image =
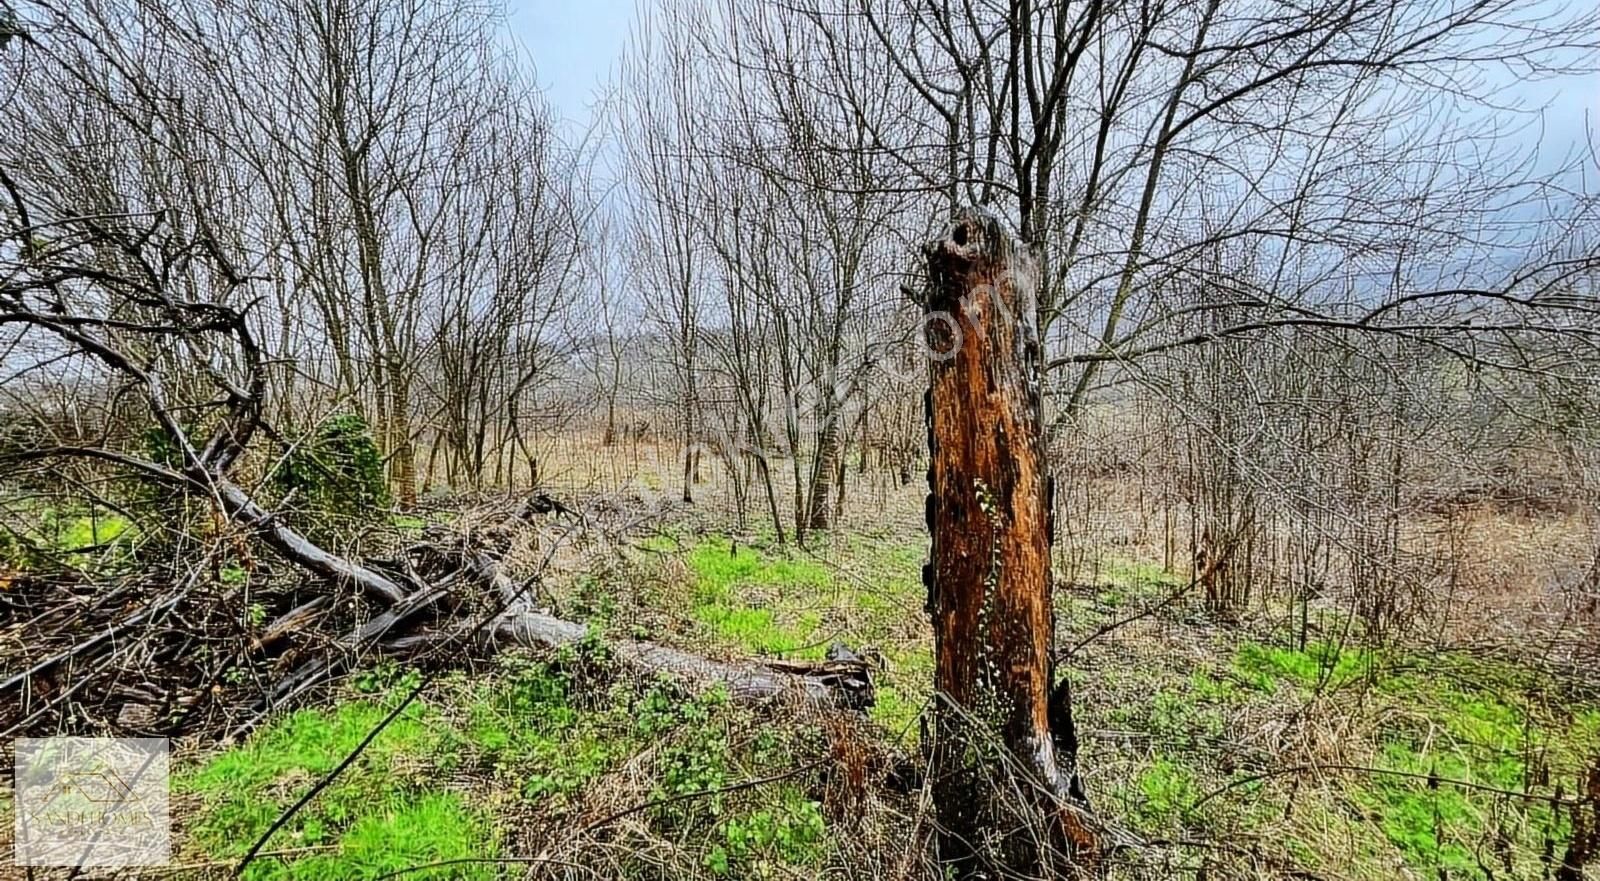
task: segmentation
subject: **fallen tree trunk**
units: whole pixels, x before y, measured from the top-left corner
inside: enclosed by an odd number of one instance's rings
[[[259,713],[234,731],[236,736],[252,728],[268,711],[292,700],[312,687],[350,668],[366,649],[377,642],[397,626],[443,599],[450,592],[446,586],[435,586],[413,594],[387,611],[371,619],[340,640],[327,652],[299,666],[277,685],[259,706]]]
[[[392,604],[403,602],[413,592],[392,579],[365,566],[326,551],[286,524],[281,518],[262,509],[241,487],[222,475],[207,475],[231,518],[253,529],[262,540],[286,559],[306,570],[337,584],[351,584],[375,599]],[[205,482],[196,480],[203,489]]]
[[[717,661],[686,651],[644,641],[608,641],[607,646],[618,660],[645,676],[665,675],[693,687],[725,686],[735,700],[762,701],[788,693],[800,694],[816,704],[864,710],[874,704],[874,694],[868,666],[859,657],[837,645],[830,649],[827,660],[820,662],[781,661],[733,663]],[[468,565],[508,606],[488,627],[491,640],[507,641],[528,648],[550,649],[577,644],[589,636],[588,626],[560,619],[530,607],[524,596],[525,590],[516,586],[493,558],[481,553],[472,556]]]
[[[485,644],[492,649],[504,642],[535,649],[555,649],[580,643],[590,635],[589,627],[532,609],[523,597],[524,590],[516,586],[491,556],[478,552],[463,555],[457,572],[397,604],[357,628],[315,658],[300,664],[273,687],[248,721],[234,729],[233,736],[242,736],[270,712],[350,668],[370,650],[394,657],[416,657],[431,651],[458,650],[464,646]],[[825,661],[722,662],[683,650],[644,641],[624,640],[605,643],[612,656],[642,676],[665,676],[692,688],[726,687],[731,698],[744,702],[758,702],[790,694],[821,706],[861,710],[874,704],[873,686],[867,664],[847,650],[836,647]],[[475,624],[468,618],[426,633],[396,633],[402,624],[441,601],[462,578],[476,580],[502,601],[505,610]]]
[[[873,704],[873,689],[867,666],[859,660],[837,658],[815,663],[782,661],[733,663],[714,660],[700,655],[654,643],[629,640],[606,643],[608,650],[617,660],[645,676],[664,675],[694,687],[725,686],[733,700],[755,702],[793,693],[819,705],[865,710]],[[591,631],[584,625],[532,611],[514,611],[502,616],[493,627],[493,638],[532,648],[557,648],[581,643]]]

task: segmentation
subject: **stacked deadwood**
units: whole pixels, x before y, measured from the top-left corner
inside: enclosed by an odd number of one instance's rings
[[[258,566],[247,581],[222,578],[202,560],[182,570],[141,560],[135,572],[109,579],[67,569],[19,574],[0,596],[0,731],[8,736],[64,732],[152,735],[221,733],[248,724],[261,710],[294,697],[281,687],[297,672],[316,668],[317,675],[299,674],[300,694],[375,652],[402,652],[422,663],[429,659],[404,645],[405,636],[452,618],[482,614],[486,595],[460,540],[434,536],[401,550],[394,560],[362,564],[395,584],[417,585],[393,603],[352,589],[350,584],[289,567]]]
[[[163,735],[190,733],[214,736],[245,731],[273,709],[304,701],[342,672],[384,656],[423,666],[461,665],[508,645],[547,649],[579,643],[591,634],[587,626],[551,616],[533,604],[538,574],[518,584],[497,561],[507,536],[547,515],[582,522],[580,516],[541,494],[476,522],[481,528],[458,532],[436,527],[389,559],[355,563],[334,557],[344,571],[371,571],[402,590],[393,601],[349,582],[291,571],[274,580],[258,572],[247,604],[240,587],[220,585],[199,569],[180,577],[153,574],[104,584],[61,576],[16,578],[0,596],[6,624],[0,634],[1,731],[7,736],[64,732]],[[872,704],[872,688],[866,665],[847,653],[832,653],[826,662],[723,662],[648,642],[622,641],[609,645],[611,656],[641,674],[671,676],[691,687],[721,684],[737,699],[758,700],[791,693],[814,702],[859,709]],[[258,612],[241,621],[246,607]]]

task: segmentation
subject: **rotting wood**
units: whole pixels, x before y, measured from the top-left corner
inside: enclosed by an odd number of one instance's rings
[[[926,515],[932,541],[931,559],[924,572],[935,639],[937,697],[932,736],[926,739],[938,827],[939,861],[958,878],[1054,877],[1093,862],[1097,843],[1074,774],[1076,743],[1067,693],[1054,687],[1050,555],[1053,527],[1039,388],[1041,353],[1036,322],[1034,265],[990,215],[978,209],[964,209],[925,251],[929,276],[924,329],[931,363],[926,410],[931,457]]]
[[[656,643],[628,640],[608,641],[604,644],[612,657],[643,676],[665,675],[692,687],[724,686],[733,700],[748,702],[765,701],[788,694],[798,696],[821,706],[864,710],[873,704],[873,690],[868,668],[862,661],[788,662],[724,662]],[[495,638],[531,648],[556,648],[578,644],[590,634],[589,627],[535,611],[515,611],[504,616],[492,627]]]
[[[785,694],[799,695],[821,706],[862,710],[872,707],[875,698],[869,665],[857,656],[835,645],[827,660],[818,662],[780,660],[725,662],[651,642],[628,640],[607,640],[606,647],[617,660],[644,676],[666,675],[690,686],[707,687],[723,685],[733,700],[764,701]],[[580,643],[591,633],[586,625],[566,621],[530,607],[523,595],[497,563],[486,555],[479,555],[472,560],[472,568],[509,607],[488,628],[491,638],[531,648],[559,648]]]
[[[249,720],[232,732],[241,737],[272,709],[290,703],[311,688],[350,668],[369,649],[393,655],[412,656],[443,647],[508,643],[535,649],[553,649],[580,644],[592,631],[584,624],[567,621],[530,607],[515,584],[492,558],[482,552],[463,556],[458,574],[415,594],[352,631],[326,651],[299,665],[274,687]],[[656,643],[630,640],[606,640],[606,649],[617,661],[643,676],[667,676],[691,688],[725,687],[734,701],[757,702],[790,695],[827,708],[861,710],[872,707],[874,694],[869,665],[853,655],[816,662],[783,660],[726,662]],[[478,581],[506,604],[506,609],[479,627],[467,620],[424,634],[394,634],[401,624],[445,598],[459,576]]]

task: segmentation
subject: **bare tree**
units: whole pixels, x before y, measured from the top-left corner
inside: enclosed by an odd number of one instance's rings
[[[691,145],[701,129],[695,97],[703,91],[694,60],[689,53],[690,32],[697,19],[687,6],[670,6],[643,22],[623,66],[618,125],[620,141],[627,157],[625,187],[634,229],[634,248],[638,277],[652,289],[645,299],[646,313],[672,343],[683,451],[682,499],[691,502],[702,437],[699,412],[700,330],[704,293],[700,266],[705,245],[700,219],[704,206],[701,183],[708,170],[695,160]]]

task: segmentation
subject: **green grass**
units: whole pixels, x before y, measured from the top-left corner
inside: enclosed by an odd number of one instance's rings
[[[390,519],[393,526],[398,529],[413,532],[420,531],[428,525],[424,518],[413,515],[396,513],[391,515]]]
[[[512,801],[556,824],[574,813],[603,777],[629,764],[621,779],[635,786],[641,774],[648,781],[638,801],[692,794],[791,769],[826,747],[813,729],[780,727],[731,702],[720,689],[693,696],[668,683],[612,678],[601,643],[593,642],[542,660],[517,653],[504,655],[493,675],[448,678],[412,704],[372,742],[359,760],[275,835],[266,849],[292,853],[254,861],[244,876],[253,881],[357,881],[428,863],[492,858],[504,852],[508,832],[496,824]],[[199,803],[183,830],[186,851],[222,862],[239,858],[285,809],[348,755],[416,681],[416,675],[382,665],[357,680],[358,691],[371,692],[329,708],[300,710],[278,719],[244,742],[176,775],[176,792]],[[804,797],[806,776],[780,787],[693,798],[644,812],[659,832],[687,842],[707,870],[733,877],[787,876],[814,867],[826,852],[826,827],[817,804]],[[495,864],[466,862],[406,876],[477,881],[502,877]]]
[[[1148,715],[1143,728],[1169,745],[1196,745],[1219,738],[1223,735],[1224,719],[1219,709],[1191,700],[1184,692],[1173,690],[1157,690],[1148,706]]]
[[[388,712],[384,705],[365,700],[344,704],[333,711],[303,710],[291,714],[250,740],[247,745],[224,753],[187,781],[196,792],[224,794],[259,791],[272,782],[293,773],[320,775],[332,770]],[[426,752],[436,736],[422,718],[423,708],[415,703],[390,724],[365,752],[366,763],[380,768],[396,759]]]
[[[916,722],[931,697],[935,666],[931,646],[918,646],[913,648],[898,650],[886,650],[884,654],[886,667],[875,679],[875,703],[870,712],[871,718],[883,727],[890,735],[915,740],[920,733]]]
[[[774,866],[813,867],[820,863],[825,853],[826,824],[819,804],[792,787],[783,787],[770,807],[763,807],[744,816],[727,819],[718,825],[716,833],[717,842],[706,853],[703,864],[717,877],[778,877]]]
[[[1600,754],[1600,709],[1588,707],[1571,712],[1548,700],[1551,686],[1524,668],[1453,653],[1411,654],[1313,643],[1304,651],[1252,642],[1241,643],[1222,672],[1192,671],[1186,695],[1197,705],[1226,708],[1264,700],[1303,702],[1313,693],[1351,692],[1338,712],[1360,712],[1373,721],[1373,754],[1349,760],[1377,770],[1336,775],[1337,782],[1277,796],[1296,799],[1294,827],[1308,833],[1282,837],[1301,865],[1341,865],[1348,869],[1371,868],[1373,876],[1396,857],[1416,873],[1463,878],[1482,878],[1487,864],[1502,878],[1537,878],[1546,840],[1565,841],[1567,820],[1543,801],[1503,795],[1477,787],[1520,793],[1533,781],[1532,793],[1550,795],[1557,783],[1571,791],[1581,772]],[[1144,801],[1135,803],[1136,815],[1163,827],[1182,816],[1182,787],[1173,782],[1173,765],[1186,760],[1159,752],[1140,781]],[[1181,731],[1205,729],[1203,711],[1158,691],[1146,727],[1182,742]],[[1315,841],[1329,829],[1344,829],[1337,852],[1319,853]],[[1252,812],[1243,788],[1231,796],[1236,821]]]
[[[799,556],[769,555],[746,545],[737,545],[721,537],[710,537],[686,552],[683,558],[694,573],[693,608],[689,614],[719,640],[750,654],[821,657],[826,648],[826,634],[819,632],[821,617],[804,607],[829,590],[833,578],[823,565]]]
[[[659,553],[665,553],[677,550],[681,543],[677,536],[667,533],[658,533],[639,540],[636,544],[642,549]]]
[[[1182,580],[1159,564],[1123,558],[1110,558],[1102,562],[1102,577],[1109,582],[1133,586],[1142,585],[1154,585],[1177,586]]]
[[[886,663],[875,679],[877,701],[870,715],[893,734],[916,733],[915,721],[932,689],[931,631],[926,631],[921,571],[927,543],[853,534],[838,541],[837,562],[831,566],[797,551],[786,553],[710,537],[681,551],[694,577],[691,618],[715,640],[746,654],[820,659],[833,641],[841,641],[858,650],[872,646]],[[676,546],[671,540],[658,538],[651,546],[664,552]]]
[[[484,813],[468,805],[461,793],[440,790],[424,772],[447,742],[439,716],[423,703],[413,703],[373,741],[357,762],[278,832],[266,849],[308,849],[303,856],[288,859],[264,858],[250,864],[244,877],[261,881],[337,881],[374,878],[398,869],[431,862],[493,856],[499,851],[495,826]],[[189,831],[193,843],[216,860],[240,858],[284,810],[343,760],[390,711],[387,702],[356,700],[328,710],[301,710],[282,718],[245,743],[176,778],[176,791],[196,795],[203,805]],[[469,865],[417,873],[420,878],[485,879],[495,876],[488,865]]]
[[[120,514],[97,512],[89,515],[65,518],[60,524],[56,542],[65,551],[111,543],[129,533],[132,524]]]
[[[820,656],[824,648],[815,636],[821,618],[809,613],[798,616],[789,624],[780,624],[775,613],[769,609],[732,608],[720,603],[710,603],[695,607],[695,616],[720,636],[746,649],[752,654],[774,656]]]
[[[466,805],[459,794],[426,792],[384,801],[378,806],[368,804],[339,837],[335,853],[314,853],[285,864],[270,860],[252,866],[245,877],[302,881],[352,881],[377,878],[392,872],[436,862],[494,858],[499,850],[490,833],[494,827],[488,817]],[[498,878],[498,872],[492,863],[466,863],[407,873],[406,877],[455,881],[474,881]]]
[[[1298,869],[1357,879],[1411,877],[1488,878],[1530,879],[1543,877],[1547,841],[1561,849],[1570,835],[1569,819],[1546,802],[1517,794],[1551,795],[1560,784],[1569,794],[1600,753],[1600,708],[1559,700],[1559,687],[1526,667],[1449,652],[1425,653],[1313,643],[1305,650],[1242,639],[1222,658],[1177,666],[1152,663],[1088,675],[1107,697],[1090,688],[1079,719],[1089,729],[1090,793],[1107,813],[1147,836],[1259,840],[1262,853]],[[1355,766],[1304,773],[1293,769],[1302,763]],[[1250,737],[1275,725],[1285,726],[1282,740]],[[1326,753],[1321,736],[1338,737],[1338,754]],[[1099,740],[1097,728],[1116,736]]]
[[[1191,809],[1199,795],[1195,774],[1188,766],[1171,758],[1160,758],[1146,768],[1137,781],[1137,788],[1141,798],[1134,813],[1147,825],[1161,826],[1174,825]]]
[[[507,674],[489,683],[471,685],[465,696],[464,738],[475,750],[477,767],[530,801],[563,805],[608,768],[630,745],[624,704],[602,705],[600,701],[609,695],[589,696],[588,710],[575,691],[584,687],[573,676],[551,667],[511,655]],[[570,655],[565,663],[577,663]]]
[[[1136,663],[1119,672],[1085,671],[1081,724],[1142,735],[1127,740],[1090,741],[1090,793],[1105,813],[1154,838],[1259,837],[1263,852],[1290,865],[1353,878],[1483,877],[1479,861],[1490,860],[1499,878],[1536,878],[1545,838],[1564,843],[1567,821],[1542,803],[1451,785],[1450,780],[1520,792],[1541,761],[1550,767],[1540,792],[1571,783],[1600,750],[1600,709],[1552,702],[1550,686],[1524,669],[1454,654],[1424,655],[1315,642],[1303,650],[1242,637],[1228,650],[1192,663]],[[492,678],[458,681],[434,703],[421,704],[372,748],[383,769],[363,767],[364,799],[336,784],[279,847],[317,843],[332,848],[275,865],[271,878],[371,877],[391,849],[412,862],[501,852],[503,833],[492,824],[511,798],[550,822],[581,814],[586,794],[630,780],[640,802],[699,792],[795,767],[811,733],[756,719],[715,693],[692,698],[663,683],[606,684],[592,675],[606,661],[598,643],[546,662],[508,657]],[[934,672],[919,575],[924,543],[854,535],[834,542],[830,561],[716,537],[696,541],[664,536],[648,540],[650,551],[682,558],[688,569],[674,612],[702,639],[740,653],[820,655],[831,639],[879,650],[884,663],[872,716],[890,735],[915,732]],[[641,812],[656,834],[679,843],[708,874],[736,879],[817,875],[836,854],[813,787],[792,781],[754,791],[689,799]],[[385,704],[377,697],[306,717],[290,716],[245,746],[206,791],[250,794],[209,808],[195,834],[226,827],[231,839],[247,838],[359,735]],[[1342,771],[1311,775],[1271,773],[1303,759],[1283,753],[1306,745],[1300,723],[1307,708],[1355,722],[1341,738],[1342,762],[1420,776]],[[1129,563],[1111,588],[1128,593],[1163,591],[1152,568]],[[618,598],[613,574],[595,573],[578,587],[591,599]],[[396,673],[388,670],[367,686],[375,695],[395,686]],[[1261,735],[1272,723],[1290,726],[1282,743]],[[451,773],[476,780],[470,787],[446,788]],[[227,849],[219,832],[207,848]],[[448,877],[480,878],[464,869]]]
[[[1106,555],[1076,567],[1071,573],[1057,573],[1058,584],[1072,588],[1058,590],[1055,602],[1058,620],[1070,633],[1086,634],[1113,620],[1166,599],[1175,590],[1186,582],[1179,575],[1168,572],[1159,564],[1113,555]]]
[[[1537,857],[1547,841],[1564,842],[1569,834],[1567,817],[1540,800],[1498,796],[1469,786],[1549,795],[1557,784],[1572,792],[1581,774],[1600,754],[1600,709],[1582,708],[1573,714],[1547,703],[1547,689],[1526,669],[1462,656],[1430,654],[1407,663],[1417,671],[1386,678],[1377,690],[1399,710],[1394,724],[1386,726],[1377,764],[1386,769],[1439,778],[1440,782],[1378,774],[1352,789],[1351,799],[1375,816],[1384,834],[1412,866],[1446,870],[1466,878],[1482,876],[1481,862],[1491,862],[1504,877],[1530,877],[1539,870]],[[1487,849],[1483,842],[1499,842]]]
[[[695,575],[692,616],[718,639],[751,654],[821,657],[826,648],[827,635],[819,631],[820,615],[802,608],[831,588],[831,573],[819,563],[799,557],[768,555],[746,545],[737,545],[724,538],[712,537],[689,549],[684,559]]]
[[[1285,685],[1305,689],[1337,689],[1373,675],[1377,670],[1378,658],[1372,651],[1353,647],[1343,647],[1330,643],[1312,643],[1304,651],[1246,641],[1239,646],[1233,658],[1231,671],[1243,684],[1270,693]]]
[[[1511,861],[1514,867],[1505,873],[1515,878],[1536,871],[1536,857],[1547,840],[1564,841],[1568,833],[1564,818],[1543,801],[1499,798],[1443,780],[1521,790],[1523,767],[1519,760],[1505,757],[1486,762],[1456,750],[1431,748],[1396,740],[1384,745],[1378,763],[1384,769],[1440,778],[1439,783],[1393,775],[1372,775],[1351,788],[1349,797],[1373,818],[1389,842],[1400,851],[1407,863],[1420,870],[1442,869],[1466,877],[1479,877],[1485,841],[1498,841],[1501,855],[1490,862]]]
[[[1167,571],[1159,564],[1122,557],[1108,556],[1101,559],[1095,575],[1097,582],[1134,593],[1150,593],[1152,588],[1169,589],[1180,585],[1184,582],[1179,576]]]
[[[1219,676],[1209,669],[1196,669],[1190,673],[1188,685],[1191,692],[1197,700],[1209,704],[1227,706],[1242,702],[1248,694],[1248,686],[1242,685],[1238,679],[1230,676]]]
[[[113,567],[124,561],[140,532],[124,515],[95,506],[74,505],[63,507],[25,502],[12,521],[13,526],[21,526],[21,542],[13,541],[8,534],[0,533],[0,565],[9,564],[26,570],[34,561],[28,546],[63,555],[71,565],[92,571]]]
[[[747,545],[735,545],[726,538],[712,537],[688,551],[686,560],[698,577],[697,591],[705,598],[715,600],[727,597],[734,586],[742,583],[820,588],[826,587],[831,581],[831,575],[825,567],[813,560],[788,556],[769,556]]]

